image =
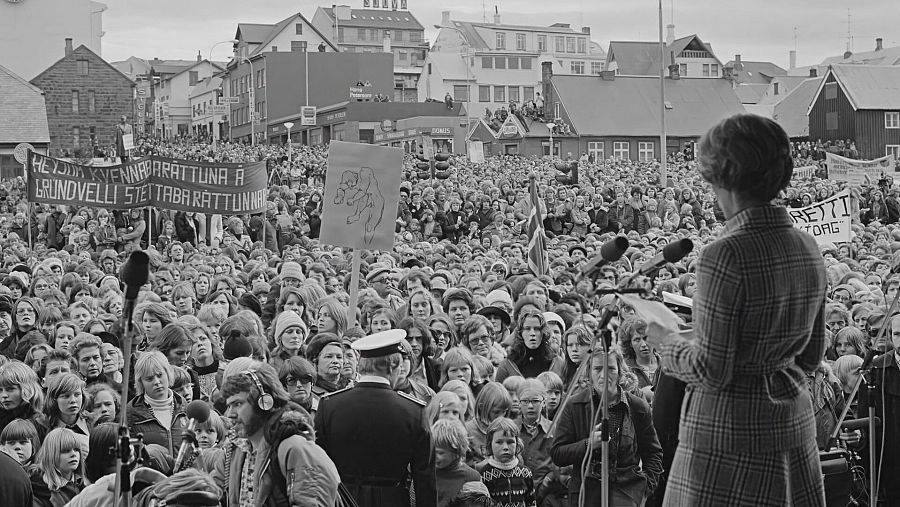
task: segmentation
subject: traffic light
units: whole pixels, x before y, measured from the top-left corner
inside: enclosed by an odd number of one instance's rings
[[[434,167],[435,170],[434,175],[437,179],[447,179],[450,175],[450,162],[449,164],[450,154],[442,151],[434,154],[434,159],[435,160]]]

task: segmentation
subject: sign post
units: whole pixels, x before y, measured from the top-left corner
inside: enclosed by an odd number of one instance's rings
[[[356,322],[356,308],[358,300],[361,253],[363,249],[390,250],[393,244],[397,210],[399,203],[399,190],[403,153],[402,149],[347,142],[332,141],[329,148],[320,237],[321,244],[353,248],[348,327],[353,327]]]

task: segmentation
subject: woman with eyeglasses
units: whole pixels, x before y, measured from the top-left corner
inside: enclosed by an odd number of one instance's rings
[[[286,390],[291,400],[301,406],[313,417],[318,407],[319,396],[314,394],[312,388],[317,378],[316,367],[308,360],[300,356],[293,356],[284,361],[279,368],[279,379]]]
[[[456,344],[457,340],[454,330],[455,328],[449,318],[444,313],[439,313],[433,315],[426,321],[434,341],[434,345],[435,351],[434,358],[439,364],[443,359],[450,347]]]

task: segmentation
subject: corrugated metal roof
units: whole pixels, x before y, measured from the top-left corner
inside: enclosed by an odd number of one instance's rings
[[[767,84],[747,83],[743,83],[736,86],[734,90],[742,104],[758,104],[765,93],[769,85]]]
[[[607,69],[614,61],[619,75],[632,76],[658,76],[659,68],[659,42],[629,41],[611,41],[607,55]],[[702,41],[695,33],[672,41],[672,45],[666,44],[664,48],[664,61],[666,66],[670,65],[672,52],[678,57],[696,38],[697,43],[708,51],[713,58],[717,58],[710,45]]]
[[[348,20],[339,20],[339,26],[354,28],[374,28],[391,29],[424,30],[423,25],[417,20],[413,14],[408,11],[400,11],[377,9],[351,9],[351,18]],[[330,18],[334,19],[333,8],[321,8]]]
[[[338,52],[339,50],[330,39],[330,38],[323,34],[317,29],[300,13],[296,13],[282,20],[274,25],[269,25],[269,32],[250,55],[251,57],[260,54],[268,45],[272,41],[283,31],[297,19],[301,20],[308,28],[313,30],[317,34],[331,47],[332,51]],[[308,48],[309,52],[315,48]]]
[[[787,71],[771,62],[742,61],[742,69],[737,76],[738,83],[755,84],[767,84],[771,81],[773,77],[786,75]],[[733,68],[735,61],[729,61],[723,66],[726,68]]]
[[[780,101],[790,93],[795,88],[809,79],[809,75],[803,76],[791,76],[786,75],[776,77],[768,86],[766,93],[757,104],[763,105],[770,104],[774,104]],[[779,83],[779,95],[774,95],[774,84]]]
[[[217,89],[222,85],[222,77],[206,77],[195,86],[191,90],[189,94],[191,98],[204,94]]]
[[[794,88],[778,102],[774,106],[773,118],[788,134],[792,138],[809,136],[809,120],[808,113],[809,107],[823,78],[808,78]]]
[[[594,76],[553,76],[552,83],[576,130],[582,136],[621,136],[638,137],[659,135],[659,79],[647,76],[617,76],[613,81],[605,81]],[[678,137],[699,137],[720,120],[745,111],[728,81],[724,79],[685,78],[677,80],[665,79],[666,99],[673,107],[666,112],[667,135]]]
[[[846,93],[854,109],[885,110],[900,110],[900,67],[894,66],[845,65],[832,65],[830,69]]]
[[[876,50],[856,53],[851,53],[850,58],[845,58],[841,55],[827,58],[823,60],[822,65],[839,64],[855,64],[895,66],[900,65],[900,46],[893,46],[877,51]]]
[[[4,67],[0,66],[0,126],[0,144],[25,142],[36,143],[50,143],[46,106],[44,96],[42,91],[19,76]]]

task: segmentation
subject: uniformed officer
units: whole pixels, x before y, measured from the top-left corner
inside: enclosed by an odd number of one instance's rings
[[[389,330],[359,339],[351,345],[360,355],[358,367],[360,378],[356,386],[322,396],[315,418],[317,443],[325,450],[335,463],[345,486],[350,490],[360,507],[410,506],[410,479],[414,490],[416,507],[435,507],[437,502],[434,469],[430,438],[422,420],[423,402],[402,393],[396,392],[391,388],[398,380],[402,360],[400,343],[407,333],[402,330]]]

